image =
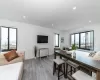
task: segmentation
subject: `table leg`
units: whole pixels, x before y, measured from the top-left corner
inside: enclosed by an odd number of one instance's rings
[[[56,59],[56,53],[54,53],[54,59]]]
[[[62,56],[60,56],[60,59],[62,59]]]
[[[100,80],[100,71],[97,71],[96,76],[96,80]]]
[[[66,62],[65,64],[65,78],[67,78],[68,68],[68,64]]]
[[[54,49],[54,59],[56,59],[56,53]]]

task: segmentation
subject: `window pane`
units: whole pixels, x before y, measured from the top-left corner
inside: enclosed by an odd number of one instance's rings
[[[16,49],[16,29],[10,28],[9,31],[9,49]]]
[[[80,46],[81,48],[85,48],[85,33],[81,33],[80,35],[81,37],[81,41],[79,42],[81,42]]]
[[[79,34],[75,34],[75,44],[78,48],[79,46]]]
[[[59,44],[59,34],[55,34],[55,46],[57,46],[58,48]]]
[[[71,47],[74,43],[74,35],[71,35]]]
[[[8,48],[8,28],[1,27],[1,50],[7,50]]]
[[[86,35],[86,48],[88,49],[92,49],[93,51],[93,32],[91,31],[92,32],[87,32]]]
[[[93,50],[94,48],[94,32],[92,30],[90,33],[90,49]]]
[[[89,49],[90,49],[90,32],[87,32],[86,35],[86,48]]]

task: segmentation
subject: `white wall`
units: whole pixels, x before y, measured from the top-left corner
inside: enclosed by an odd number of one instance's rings
[[[76,28],[73,29],[73,30],[66,31],[65,36],[65,45],[70,46],[70,34],[73,33],[85,31],[94,30],[94,50],[99,51],[100,51],[100,24],[93,24],[79,28],[74,29]]]
[[[17,28],[18,30],[18,51],[25,51],[25,58],[27,59],[34,58],[34,46],[37,45],[40,49],[40,47],[45,48],[49,48],[49,53],[52,54],[53,54],[54,42],[54,33],[62,33],[59,31],[54,29],[46,28],[34,25],[24,23],[16,22],[8,20],[2,20],[1,18],[0,22],[0,26],[13,27]],[[46,44],[37,44],[37,35],[47,35],[49,39],[48,38],[48,43]]]

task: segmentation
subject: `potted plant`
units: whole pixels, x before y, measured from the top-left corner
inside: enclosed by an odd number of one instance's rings
[[[73,57],[77,58],[76,57],[76,53],[75,52],[77,48],[77,47],[74,43],[72,46],[73,53]]]
[[[76,50],[77,48],[77,47],[74,43],[72,46],[72,50]]]

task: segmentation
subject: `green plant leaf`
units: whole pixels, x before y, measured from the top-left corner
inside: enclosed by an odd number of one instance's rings
[[[77,47],[74,43],[72,46],[72,50],[76,50],[77,48]]]

